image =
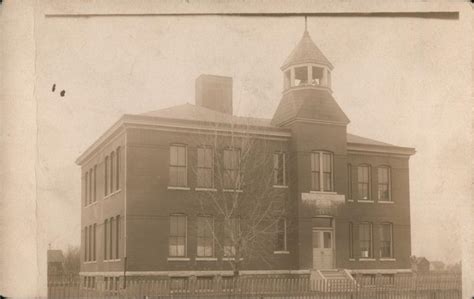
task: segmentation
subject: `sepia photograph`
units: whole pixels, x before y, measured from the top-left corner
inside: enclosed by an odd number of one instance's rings
[[[3,81],[6,97],[24,91],[24,103],[4,101],[2,155],[4,183],[1,258],[0,294],[10,297],[65,298],[414,298],[458,299],[474,297],[472,242],[472,37],[472,10],[468,3],[413,3],[352,5],[349,1],[325,5],[301,1],[291,2],[199,1],[139,1],[140,5],[123,1],[44,1],[0,4],[0,14],[7,29],[17,28],[21,35],[5,34],[2,68],[17,76]],[[33,194],[30,201],[14,201],[20,196],[11,190],[23,184]],[[11,170],[15,164],[33,172],[33,178]],[[35,281],[30,287],[19,287],[21,278]],[[32,150],[21,151],[22,143]]]

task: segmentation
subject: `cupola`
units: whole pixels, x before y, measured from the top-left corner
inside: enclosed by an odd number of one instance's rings
[[[322,88],[331,90],[331,71],[334,67],[332,65],[322,52],[316,45],[311,38],[306,27],[302,38],[281,67],[284,75],[284,91],[288,90],[292,88]]]

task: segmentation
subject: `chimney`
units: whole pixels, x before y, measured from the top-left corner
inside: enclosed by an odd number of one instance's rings
[[[231,77],[202,74],[196,79],[195,88],[195,101],[196,105],[204,107],[220,112],[232,115],[233,114],[232,93],[232,87],[233,85]]]

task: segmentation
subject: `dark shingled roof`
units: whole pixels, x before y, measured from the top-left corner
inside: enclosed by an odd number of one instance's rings
[[[290,64],[291,65],[306,63],[315,63],[325,65],[332,69],[333,67],[332,65],[322,52],[316,45],[311,38],[308,31],[305,31],[302,38],[295,48],[288,57],[283,64],[281,68],[282,70],[287,68]]]
[[[247,125],[266,127],[273,127],[270,119],[257,118],[236,116],[224,113],[200,106],[188,103],[140,114],[146,116],[188,120],[207,122],[212,122],[228,124]]]
[[[309,89],[299,89],[287,94],[281,101],[273,117],[272,124],[279,125],[285,122],[296,118],[313,119],[323,121],[329,121],[345,123],[346,124],[350,122],[348,118],[329,92],[327,90]]]

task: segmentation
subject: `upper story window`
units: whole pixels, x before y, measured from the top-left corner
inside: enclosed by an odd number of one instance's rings
[[[373,258],[373,242],[372,223],[371,223],[365,222],[367,223],[360,223],[359,226],[359,237],[360,257],[363,258]]]
[[[96,202],[97,200],[97,165],[94,165],[93,172],[93,201]]]
[[[185,145],[170,145],[170,152],[169,175],[169,182],[170,186],[183,187],[187,186],[187,151]]]
[[[391,223],[382,223],[380,226],[380,258],[393,258],[393,227]]]
[[[358,190],[359,200],[371,200],[370,195],[370,166],[368,165],[362,165],[358,166]]]
[[[352,188],[352,166],[353,165],[349,164],[347,166],[347,176],[348,184],[347,188],[348,188],[347,192],[347,196],[348,200],[352,200],[353,199]]]
[[[87,172],[85,173],[84,182],[84,206],[87,206],[89,202],[88,196],[89,192],[89,173]]]
[[[116,181],[115,185],[117,191],[118,190],[120,189],[120,176],[121,158],[121,149],[119,146],[116,150]]]
[[[240,156],[241,154],[240,149],[225,149],[223,153],[224,175],[224,188],[229,189],[241,189],[240,172]]]
[[[187,227],[187,220],[185,215],[171,215],[170,217],[169,248],[169,257],[186,257],[186,241],[187,233],[186,235]]]
[[[312,190],[317,191],[330,192],[334,190],[333,185],[333,153],[321,151],[311,152],[311,174]]]
[[[312,75],[311,85],[322,85],[323,81],[324,72],[324,68],[315,66],[310,67],[312,71]]]
[[[104,195],[107,196],[108,194],[108,179],[109,165],[108,160],[109,162],[109,157],[107,156],[105,157],[104,166]]]
[[[196,172],[197,185],[198,187],[209,188],[213,187],[214,183],[213,181],[214,173],[214,160],[213,149],[210,147],[198,147],[197,152],[197,174]]]
[[[377,168],[378,188],[378,201],[391,201],[391,187],[390,168],[386,166],[382,166]]]
[[[110,185],[110,191],[111,193],[115,191],[114,187],[115,169],[115,165],[114,167],[115,161],[115,152],[111,151],[113,152],[110,155],[110,181],[109,179]]]
[[[273,184],[279,186],[286,186],[287,182],[286,181],[286,153],[282,152],[277,152],[273,154]]]

